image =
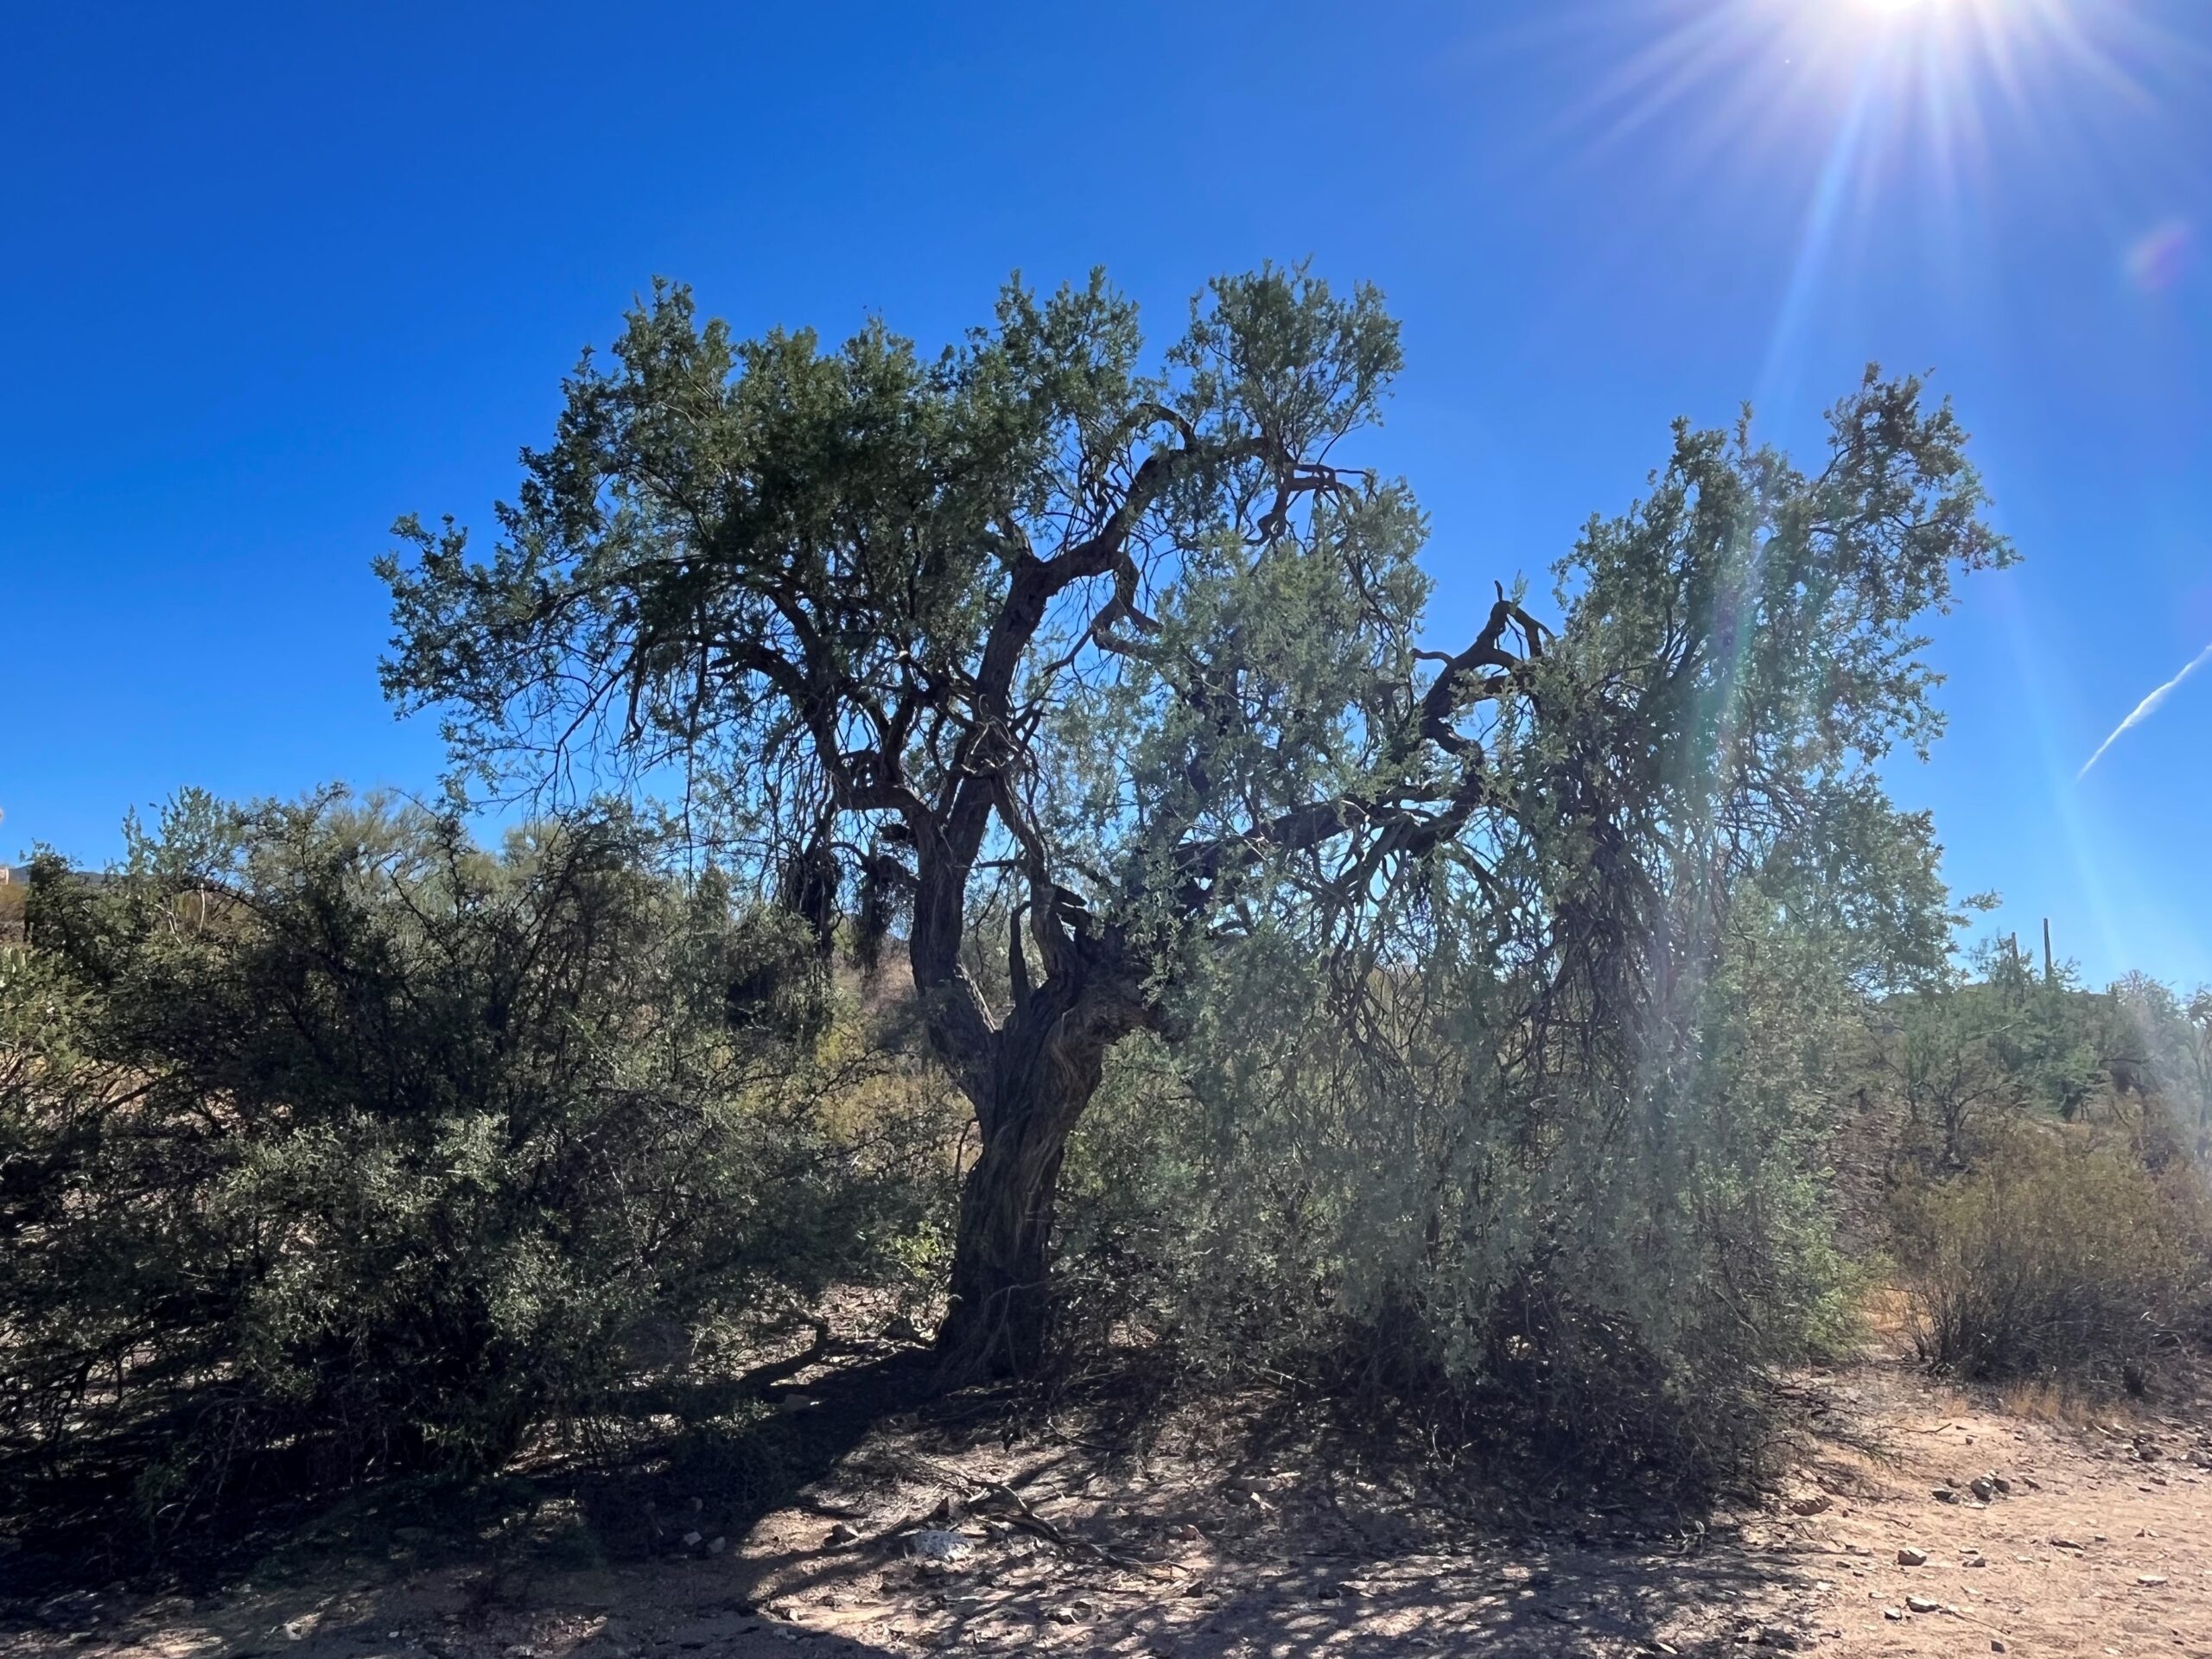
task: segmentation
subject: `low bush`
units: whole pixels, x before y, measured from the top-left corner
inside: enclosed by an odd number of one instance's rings
[[[1413,968],[1372,976],[1364,1014],[1342,1018],[1297,950],[1254,944],[1179,1046],[1128,1046],[1075,1139],[1065,1179],[1061,1231],[1062,1351],[1077,1368],[1111,1351],[1200,1387],[1271,1387],[1339,1418],[1519,1478],[1580,1479],[1691,1503],[1755,1473],[1767,1449],[1772,1376],[1840,1336],[1847,1273],[1830,1242],[1820,1131],[1848,996],[1808,950],[1767,939],[1701,981],[1681,1017],[1680,1069],[1669,1077],[1610,1047],[1611,1029],[1532,1058],[1499,976],[1473,973],[1440,950]]]
[[[2198,1173],[2184,1166],[2154,1173],[2125,1152],[2045,1130],[2023,1129],[2005,1138],[1978,1167],[1949,1181],[1914,1185],[1900,1193],[1898,1240],[1907,1274],[1915,1339],[1924,1359],[1937,1369],[1977,1381],[2068,1376],[2139,1385],[2154,1352],[2190,1326],[2212,1280],[2212,1220]]]
[[[851,1282],[891,1279],[944,1183],[944,1122],[933,1093],[851,1036],[813,938],[774,913],[736,905],[722,884],[664,874],[656,839],[634,818],[606,814],[518,832],[493,854],[443,817],[334,797],[238,811],[194,797],[133,844],[126,868],[97,883],[48,867],[33,886],[30,947],[10,955],[0,983],[0,1510],[31,1481],[132,1513],[168,1536],[238,1491],[306,1491],[378,1472],[497,1469],[537,1431],[585,1421],[634,1374],[641,1334],[682,1352],[686,1332]]]

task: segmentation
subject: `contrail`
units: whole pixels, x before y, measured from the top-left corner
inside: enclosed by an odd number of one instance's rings
[[[2212,644],[2209,645],[2168,681],[2146,696],[2105,740],[2077,773],[2077,782],[2081,781],[2103,754],[2121,734],[2145,721],[2158,709],[2174,690],[2196,670],[2212,658]]]

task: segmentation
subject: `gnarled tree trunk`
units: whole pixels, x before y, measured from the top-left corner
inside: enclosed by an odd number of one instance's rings
[[[1047,1350],[1051,1315],[1050,1262],[1058,1182],[1070,1135],[1098,1088],[1109,1047],[1148,1016],[1143,1001],[1116,975],[1089,971],[1095,964],[1063,962],[1064,969],[1033,992],[1017,981],[1014,1007],[995,1035],[989,1071],[970,1082],[982,1147],[964,1183],[950,1277],[949,1312],[938,1338],[939,1381],[945,1386],[1033,1372]]]
[[[1045,1356],[1051,1310],[1049,1267],[1058,1180],[1070,1130],[1089,1097],[1063,1094],[1009,1103],[996,1131],[986,1134],[982,1151],[964,1181],[950,1286],[950,1305],[938,1338],[941,1377],[948,1385],[1032,1372]]]

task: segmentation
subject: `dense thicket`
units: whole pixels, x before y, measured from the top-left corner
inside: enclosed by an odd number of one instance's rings
[[[513,834],[498,854],[480,850],[450,817],[337,797],[238,810],[188,796],[104,880],[44,866],[32,890],[31,950],[0,957],[0,1446],[12,1478],[77,1480],[89,1500],[117,1503],[103,1476],[130,1476],[142,1518],[170,1530],[244,1481],[283,1491],[396,1469],[495,1469],[537,1428],[597,1409],[626,1374],[629,1339],[663,1323],[687,1337],[706,1317],[881,1274],[942,1154],[931,1103],[878,1055],[825,1037],[831,990],[812,937],[775,912],[733,906],[726,883],[671,879],[655,839],[632,817],[607,812]]]

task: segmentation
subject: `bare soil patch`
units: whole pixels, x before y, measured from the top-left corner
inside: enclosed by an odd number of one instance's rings
[[[1347,1456],[1236,1455],[1220,1422],[1176,1423],[1138,1447],[1092,1440],[1077,1425],[1019,1440],[903,1413],[819,1439],[836,1450],[789,1502],[746,1508],[673,1459],[643,1484],[577,1488],[448,1529],[433,1548],[405,1524],[380,1534],[382,1559],[296,1553],[200,1597],[75,1593],[21,1603],[0,1624],[0,1655],[169,1659],[265,1653],[308,1659],[733,1659],[767,1654],[1077,1653],[1166,1656],[1594,1656],[1806,1651],[1859,1655],[2212,1653],[2212,1420],[2194,1395],[2130,1408],[2007,1414],[2001,1400],[1933,1386],[1888,1351],[1804,1385],[1820,1429],[1779,1491],[1694,1523],[1668,1523],[1605,1502],[1534,1516],[1505,1497],[1446,1499],[1421,1480]],[[797,1425],[841,1410],[833,1376],[785,1396],[779,1414]]]

